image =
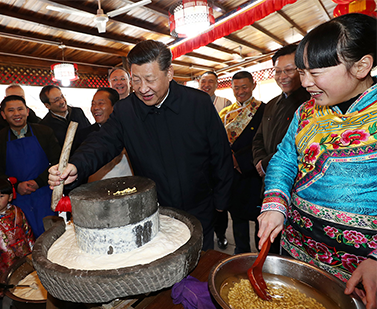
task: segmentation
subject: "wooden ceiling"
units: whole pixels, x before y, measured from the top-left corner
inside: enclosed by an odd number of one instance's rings
[[[121,65],[130,50],[138,42],[148,39],[160,40],[170,46],[179,40],[169,34],[168,12],[173,0],[153,0],[150,4],[136,8],[121,15],[109,18],[105,33],[99,33],[93,20],[98,8],[98,0],[78,0],[74,1],[60,0],[0,0],[0,61],[1,65],[41,68],[49,68],[53,63],[61,62],[64,53],[64,60],[78,65],[79,72],[105,75],[110,67]],[[285,45],[299,41],[306,33],[316,26],[331,19],[336,4],[330,0],[298,0],[293,4],[287,5],[282,9],[251,25],[174,60],[175,80],[191,80],[209,69],[219,73],[232,72],[251,65],[269,60],[274,51]],[[232,0],[214,0],[214,14],[216,19],[237,9],[240,5],[256,1]],[[102,0],[101,6],[105,13],[138,1],[138,0]],[[60,12],[48,8],[49,5],[60,8]],[[66,9],[74,9],[76,13],[71,13]]]

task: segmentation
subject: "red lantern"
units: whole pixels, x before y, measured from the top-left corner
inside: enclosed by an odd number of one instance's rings
[[[353,1],[355,0],[332,0],[334,3],[344,5],[344,4],[348,4]]]
[[[336,17],[350,13],[349,12],[349,5],[347,4],[338,4],[335,8],[333,12],[333,16]]]

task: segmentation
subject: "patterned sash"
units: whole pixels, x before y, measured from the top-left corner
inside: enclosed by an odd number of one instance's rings
[[[345,282],[349,279],[352,273],[361,262],[366,259],[367,255],[372,251],[377,248],[377,218],[373,216],[363,215],[339,211],[314,204],[302,199],[294,193],[292,195],[292,204],[289,208],[288,219],[283,230],[281,243],[284,249],[288,252],[295,258],[317,266],[332,274]]]
[[[252,119],[259,107],[262,102],[255,99],[256,98],[251,98],[250,100],[245,102],[244,105],[236,109],[230,111],[225,115],[224,120],[225,129],[226,129],[229,141],[232,145],[236,141],[239,136],[247,126]]]

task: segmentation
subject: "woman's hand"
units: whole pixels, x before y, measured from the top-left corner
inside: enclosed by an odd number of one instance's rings
[[[345,294],[350,294],[354,291],[361,298],[367,309],[377,309],[377,261],[369,258],[359,264],[348,281],[345,290]],[[356,289],[356,285],[361,282],[363,284],[365,292],[357,288]]]
[[[264,242],[270,237],[271,243],[273,243],[275,239],[283,228],[284,220],[284,216],[281,212],[277,211],[266,211],[257,217],[259,224],[258,238],[259,236],[260,238],[258,247],[260,251]]]

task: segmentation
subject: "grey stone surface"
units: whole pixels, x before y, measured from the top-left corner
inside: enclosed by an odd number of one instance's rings
[[[102,180],[83,185],[71,191],[69,195],[71,202],[73,219],[75,224],[81,227],[90,228],[103,228],[118,227],[136,223],[151,215],[157,211],[157,196],[155,184],[152,180],[144,177],[132,176],[121,177]],[[114,196],[113,193],[129,188],[137,187],[137,193],[120,196]]]

